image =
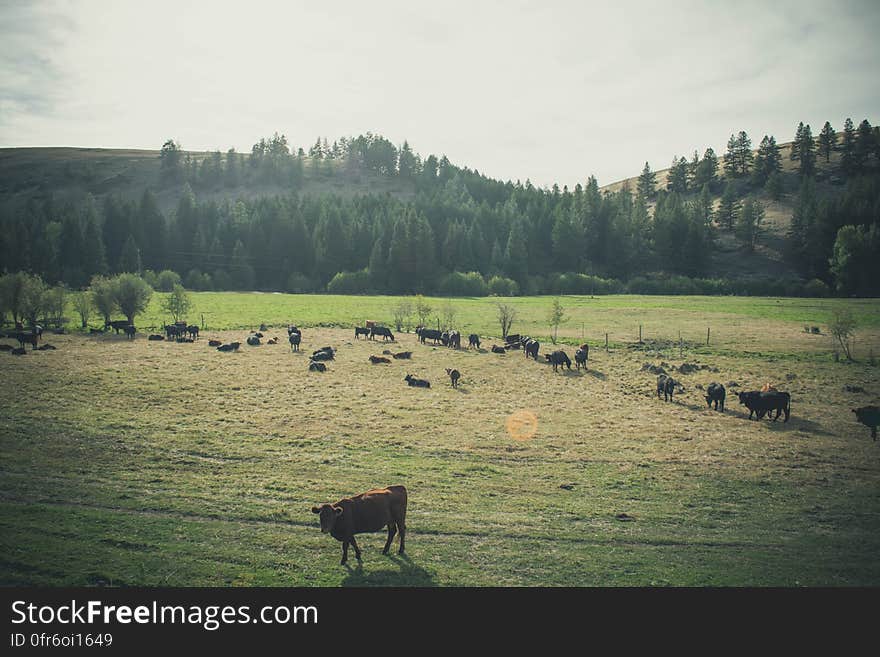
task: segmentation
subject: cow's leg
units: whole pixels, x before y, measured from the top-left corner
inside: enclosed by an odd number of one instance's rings
[[[342,544],[343,553],[341,563],[341,565],[346,565],[348,558],[348,548],[349,544],[348,540],[343,540],[343,546]]]
[[[388,523],[388,533],[387,540],[382,553],[385,555],[387,555],[391,545],[394,537],[397,531],[396,526],[396,522],[393,520]]]
[[[396,522],[399,531],[400,537],[400,546],[397,554],[404,554],[405,550],[405,538],[406,528],[404,519]]]
[[[356,542],[354,535],[352,535],[350,539],[351,544],[355,551],[356,560],[361,561],[361,551],[359,547]]]

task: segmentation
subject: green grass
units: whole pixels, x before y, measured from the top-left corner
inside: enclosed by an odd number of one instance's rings
[[[0,583],[41,585],[506,586],[570,585],[823,586],[880,584],[880,448],[847,409],[878,401],[880,370],[863,363],[845,365],[810,356],[822,349],[796,320],[732,313],[741,299],[717,300],[719,315],[696,309],[703,300],[615,297],[564,299],[573,316],[624,327],[641,313],[674,330],[724,317],[742,331],[713,353],[664,347],[594,350],[588,373],[558,373],[513,351],[503,356],[418,345],[413,335],[402,335],[395,346],[356,341],[348,328],[305,328],[303,353],[292,354],[286,344],[246,348],[237,354],[221,354],[204,343],[181,344],[75,334],[47,337],[59,350],[14,357],[0,354],[5,381],[16,394],[0,397]],[[310,506],[395,482],[409,488],[407,555],[382,557],[380,534],[359,536],[365,562],[339,566],[340,544],[319,531]],[[388,298],[201,293],[195,297],[210,326],[300,323],[304,325],[383,319]],[[713,380],[735,381],[745,390],[770,381],[792,392],[791,422],[748,421],[731,390],[726,414],[708,411],[698,388]],[[714,368],[680,376],[688,391],[669,404],[655,399],[655,377],[640,370],[644,361],[700,362]],[[537,415],[539,432],[527,442],[513,441],[504,431],[507,416],[525,407]],[[463,321],[492,328],[492,299],[454,300]],[[307,352],[326,343],[339,347],[337,358],[324,375],[306,372]],[[413,350],[413,359],[374,367],[366,358],[386,348]],[[782,333],[771,352],[742,336],[746,327],[760,335]],[[543,315],[549,299],[511,299],[523,313]],[[409,389],[402,380],[406,371],[432,380],[431,390]],[[462,371],[461,388],[453,391],[444,375],[446,366]],[[203,337],[242,338],[244,331],[208,329]],[[819,301],[815,313],[830,312],[836,301]],[[796,315],[801,300],[781,300]],[[877,305],[855,301],[863,316]]]

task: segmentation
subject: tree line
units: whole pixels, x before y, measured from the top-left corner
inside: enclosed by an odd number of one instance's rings
[[[774,137],[766,135],[754,153],[747,133],[732,134],[722,161],[711,148],[691,159],[675,157],[665,187],[660,190],[647,162],[634,190],[627,185],[613,193],[602,193],[594,176],[573,188],[538,189],[529,182],[501,182],[432,155],[422,159],[406,142],[399,148],[381,136],[370,134],[328,142],[321,137],[309,150],[291,148],[283,134],[260,140],[247,156],[230,151],[196,160],[171,139],[161,148],[158,185],[180,186],[178,206],[167,214],[160,210],[154,191],[146,188],[137,200],[110,195],[99,204],[93,197],[31,199],[23,209],[0,217],[0,253],[5,271],[27,271],[77,290],[97,276],[174,270],[189,289],[462,294],[556,294],[576,281],[625,290],[624,282],[677,279],[711,280],[710,259],[716,232],[734,230],[745,248],[755,248],[761,236],[764,209],[757,192],[777,198],[793,183],[784,180],[781,151]],[[803,277],[848,294],[876,294],[878,283],[867,257],[877,253],[879,135],[865,119],[856,130],[848,119],[841,136],[827,123],[816,140],[808,125],[799,124],[791,151],[798,168],[790,257]],[[408,180],[416,193],[406,199],[378,193],[353,196],[299,194],[306,166],[316,175],[371,174]],[[258,185],[263,183],[287,185],[288,192],[231,201],[198,200],[197,191],[211,187]],[[820,158],[828,164],[833,153],[837,162],[834,173],[846,186],[831,193],[818,177]],[[738,289],[734,284],[710,287]]]

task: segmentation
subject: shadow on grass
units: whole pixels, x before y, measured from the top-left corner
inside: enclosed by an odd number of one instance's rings
[[[585,373],[590,376],[603,381],[607,379],[606,375],[602,372],[597,370],[590,370],[589,368],[585,368]]]
[[[340,585],[348,587],[390,586],[437,587],[433,576],[424,569],[414,564],[407,554],[401,555],[394,554],[386,556],[378,556],[386,563],[390,561],[393,567],[365,572],[361,563],[356,563],[355,568],[347,564],[348,574]]]

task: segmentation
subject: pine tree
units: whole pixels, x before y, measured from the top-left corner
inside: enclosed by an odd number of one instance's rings
[[[751,148],[752,144],[750,139],[745,131],[741,131],[736,140],[736,157],[738,176],[744,176],[748,175],[753,160],[753,156]]]
[[[811,176],[815,174],[816,154],[815,142],[813,138],[810,126],[806,124],[799,131],[801,136],[797,146],[798,154],[798,158],[800,162],[799,173],[803,176]]]
[[[712,148],[707,148],[694,173],[694,185],[701,188],[705,185],[713,186],[717,182],[718,162],[717,156]]]
[[[800,122],[797,128],[795,137],[792,143],[790,154],[790,161],[798,161],[800,158],[800,148],[803,140],[804,128],[803,122]]]
[[[864,172],[868,167],[869,158],[874,150],[874,140],[871,126],[866,118],[860,124],[857,130],[855,146],[855,167],[857,171]]]
[[[728,182],[721,197],[719,206],[717,212],[717,220],[720,226],[729,230],[733,229],[740,211],[740,204],[734,192],[732,185]]]
[[[648,199],[653,198],[656,190],[656,174],[652,172],[648,162],[646,161],[642,172],[638,179],[637,188],[637,194],[644,199]]]
[[[230,265],[232,284],[235,290],[253,290],[255,281],[255,274],[245,247],[242,241],[238,239],[233,249]]]
[[[825,157],[826,163],[830,162],[830,155],[833,150],[835,150],[837,139],[837,135],[830,123],[831,122],[826,121],[820,134],[818,139],[819,147],[819,153]]]
[[[753,179],[756,184],[763,186],[771,175],[781,173],[782,167],[780,149],[777,145],[774,137],[765,135],[761,142],[756,156],[754,161],[753,174]]]
[[[122,273],[140,273],[142,267],[140,251],[133,236],[129,236],[124,245],[121,253],[117,270]]]
[[[667,179],[667,190],[671,192],[686,193],[687,191],[688,163],[685,157],[680,158],[674,157]]]
[[[738,237],[745,243],[748,250],[753,252],[760,234],[765,212],[762,204],[755,199],[750,197],[744,203],[736,224]]]
[[[856,132],[851,118],[847,118],[845,122],[841,147],[841,152],[840,167],[844,175],[848,176],[853,174],[857,170],[856,157]]]

